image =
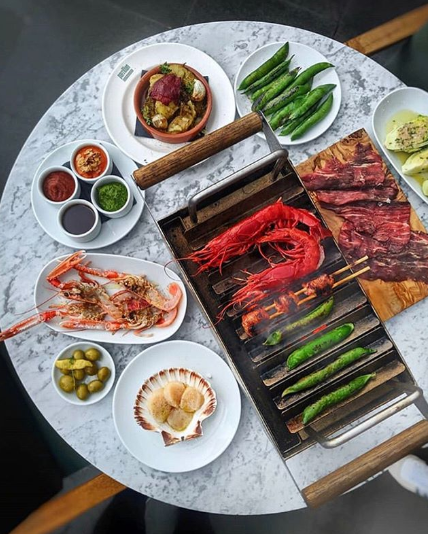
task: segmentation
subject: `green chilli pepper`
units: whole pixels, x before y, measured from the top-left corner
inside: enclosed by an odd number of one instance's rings
[[[286,105],[297,97],[305,94],[309,92],[311,88],[311,82],[309,82],[301,86],[296,86],[291,89],[287,89],[267,104],[263,111],[266,116],[270,115],[278,111]]]
[[[359,391],[362,390],[369,381],[376,376],[375,372],[367,375],[362,375],[356,378],[344,386],[322,397],[316,402],[305,408],[302,419],[305,425],[312,421],[315,417],[330,407],[335,405],[347,399]]]
[[[276,120],[276,116],[281,113],[281,115],[285,118],[282,120],[284,120],[296,109],[302,104],[304,100],[304,96],[299,96],[293,100],[283,108],[272,115],[269,120],[269,124]]]
[[[287,359],[286,365],[290,370],[295,368],[311,358],[346,339],[354,330],[354,324],[350,323],[346,323],[318,337],[292,352]]]
[[[261,78],[274,68],[286,58],[288,54],[289,50],[289,44],[287,41],[273,56],[266,61],[260,66],[245,77],[239,85],[238,90],[242,91]]]
[[[287,121],[292,114],[285,108],[279,109],[272,118],[270,122],[272,129],[275,130],[285,122],[286,119]],[[294,107],[293,114],[301,106],[305,105],[306,94],[310,89],[310,84],[303,85],[298,87],[304,88],[298,93],[303,96],[303,100],[299,102],[299,106]],[[294,88],[289,91],[292,91],[297,88]],[[292,99],[293,102],[297,100]]]
[[[333,67],[333,65],[327,62],[320,62],[309,67],[299,74],[299,75],[293,82],[290,87],[295,87],[293,86],[301,85],[306,83],[317,74],[328,68]]]
[[[327,98],[316,110],[313,114],[305,119],[292,133],[291,140],[297,139],[303,136],[308,130],[327,116],[331,109],[333,104],[333,94],[330,94]]]
[[[305,114],[313,105],[317,103],[337,86],[334,84],[325,84],[315,88],[307,94],[301,106],[292,113],[289,118],[293,120]]]
[[[298,67],[287,73],[282,75],[271,84],[267,90],[263,88],[259,90],[263,92],[263,97],[260,102],[256,107],[257,111],[263,109],[266,105],[269,102],[275,97],[285,90],[295,78],[301,67]],[[257,91],[252,96],[253,99],[256,95]]]
[[[360,347],[358,347],[344,353],[331,363],[325,367],[304,377],[294,384],[283,391],[281,396],[284,397],[289,394],[296,393],[313,387],[321,383],[334,374],[366,355],[375,353],[376,349],[371,349]]]
[[[270,346],[278,344],[281,340],[283,335],[288,334],[296,329],[304,327],[316,321],[327,317],[332,311],[334,303],[334,299],[332,295],[329,299],[322,303],[309,313],[293,323],[286,325],[283,329],[272,332],[268,337],[264,343],[264,345]]]
[[[291,121],[290,120],[286,120],[284,124],[285,124],[284,128],[280,131],[279,135],[288,135],[290,134],[301,124],[314,113],[317,107],[317,105],[315,105],[307,111],[304,115],[298,118]]]
[[[268,85],[272,82],[282,74],[288,71],[290,63],[294,56],[285,61],[281,63],[276,67],[260,79],[255,82],[243,91],[245,94],[252,93],[255,91]]]

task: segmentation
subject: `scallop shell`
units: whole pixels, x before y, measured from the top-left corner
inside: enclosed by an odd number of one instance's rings
[[[216,395],[209,383],[199,374],[191,370],[183,368],[171,368],[162,370],[158,373],[150,377],[141,387],[137,395],[134,407],[134,416],[137,423],[144,429],[161,433],[166,447],[172,445],[181,441],[185,441],[199,437],[203,434],[201,425],[202,421],[214,413],[217,405]],[[152,392],[165,386],[170,381],[177,381],[182,382],[199,390],[204,395],[204,404],[193,415],[192,420],[185,430],[179,432],[174,430],[166,423],[158,423],[152,416],[147,407],[147,401]]]

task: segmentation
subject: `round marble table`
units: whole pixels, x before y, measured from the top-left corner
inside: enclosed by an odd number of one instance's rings
[[[17,321],[16,314],[33,307],[33,289],[38,272],[50,259],[70,251],[47,236],[37,224],[31,210],[30,187],[35,170],[47,153],[68,141],[91,137],[109,140],[101,117],[101,94],[109,74],[121,59],[141,46],[162,42],[180,42],[199,48],[213,57],[224,69],[232,81],[242,61],[257,48],[271,42],[288,40],[301,42],[317,49],[335,64],[342,84],[343,96],[340,112],[333,125],[324,135],[309,144],[293,147],[291,154],[292,162],[297,163],[367,123],[376,104],[385,94],[401,85],[400,81],[375,62],[335,41],[307,31],[269,23],[247,22],[222,22],[185,27],[148,38],[117,53],[99,64],[73,84],[51,107],[28,138],[11,172],[1,204],[1,241],[3,245],[1,272],[1,323],[3,328]],[[53,356],[73,340],[55,333],[46,326],[40,326],[6,342],[7,348],[20,379],[37,407],[58,433],[80,454],[102,471],[135,490],[162,501],[190,509],[227,514],[262,514],[293,510],[305,505],[280,457],[265,434],[256,414],[248,401],[244,399],[240,425],[233,443],[215,462],[195,472],[172,475],[152,470],[134,459],[124,448],[114,430],[111,411],[111,394],[101,402],[85,409],[65,403],[55,394],[51,382],[51,369]],[[258,137],[253,137],[200,165],[149,190],[146,199],[155,217],[159,218],[183,205],[190,195],[267,153],[266,143]],[[419,318],[428,316],[428,300],[420,303],[389,322],[388,327],[422,387],[428,390],[428,375],[424,361],[417,352],[428,343],[428,332]],[[140,222],[128,236],[104,251],[166,263],[170,255],[146,209]],[[192,339],[222,354],[195,302],[190,300],[186,319],[174,339]],[[118,377],[127,364],[142,348],[135,345],[106,345],[115,359]],[[316,476],[320,461],[316,451],[300,460],[300,454],[294,460],[293,474],[309,471]],[[427,206],[404,186],[410,200],[426,223],[428,219]],[[412,423],[406,414],[400,414],[407,425]],[[379,431],[378,440],[386,437]]]

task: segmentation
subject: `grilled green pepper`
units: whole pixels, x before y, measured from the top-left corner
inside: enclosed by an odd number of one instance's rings
[[[270,115],[278,111],[285,106],[294,99],[299,96],[304,95],[310,91],[311,87],[311,81],[301,86],[296,86],[291,89],[287,89],[267,104],[263,111],[266,116]]]
[[[270,334],[264,343],[264,345],[270,346],[278,344],[281,340],[283,335],[288,334],[296,329],[304,327],[316,321],[327,317],[332,311],[334,303],[334,299],[332,295],[329,299],[322,303],[309,313],[302,317],[298,320],[285,326],[285,327],[280,330],[275,331]]]
[[[280,132],[279,135],[288,135],[290,134],[301,124],[314,113],[317,107],[317,105],[315,105],[307,111],[304,115],[298,118],[291,121],[287,120],[282,124],[286,124]]]
[[[305,119],[293,132],[291,136],[291,140],[295,140],[301,137],[311,128],[325,117],[327,116],[331,109],[333,104],[333,94],[330,94],[327,98],[316,110],[313,114]]]
[[[301,85],[306,83],[317,74],[328,68],[333,67],[333,65],[327,62],[320,62],[309,67],[299,74],[299,75],[293,82],[290,87],[294,87],[298,85]]]
[[[238,90],[242,91],[261,78],[273,69],[287,57],[289,50],[289,44],[287,41],[273,56],[266,61],[260,66],[245,77],[239,85]]]
[[[266,92],[264,88],[258,90],[262,92],[263,96],[259,103],[256,107],[257,111],[263,109],[266,105],[269,102],[275,97],[285,90],[296,77],[300,69],[299,67],[298,67],[287,73],[282,75],[278,78],[268,87]],[[258,91],[256,91],[252,96],[253,99],[256,98]]]
[[[287,359],[286,365],[290,370],[295,368],[311,358],[346,339],[354,330],[354,324],[350,323],[346,323],[318,337],[292,352]]]
[[[257,90],[266,86],[272,82],[282,74],[288,71],[290,63],[294,56],[285,61],[281,63],[276,67],[269,72],[264,76],[255,82],[243,91],[246,94],[252,93]]]
[[[297,97],[288,104],[283,108],[276,112],[271,116],[269,120],[269,124],[270,124],[274,121],[276,121],[276,117],[281,113],[283,120],[286,120],[292,112],[296,109],[302,104],[304,100],[304,96],[301,96]]]
[[[375,372],[367,375],[362,375],[356,378],[344,386],[322,397],[317,401],[304,409],[302,418],[305,425],[312,421],[317,416],[328,408],[337,404],[347,399],[359,391],[362,390],[369,381],[376,376]]]
[[[325,367],[302,378],[297,382],[283,391],[281,396],[284,397],[289,394],[296,393],[313,387],[321,383],[344,368],[366,355],[375,353],[377,350],[360,347],[358,347],[344,353],[331,363]]]
[[[313,105],[317,103],[337,86],[334,84],[325,84],[315,88],[307,94],[301,106],[292,113],[289,118],[293,120],[305,114]]]

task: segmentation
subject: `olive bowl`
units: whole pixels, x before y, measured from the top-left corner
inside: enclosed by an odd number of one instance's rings
[[[152,127],[147,124],[143,116],[141,108],[143,107],[149,86],[150,78],[154,75],[160,73],[161,66],[159,65],[149,70],[142,76],[137,85],[134,92],[134,109],[138,119],[143,127],[154,139],[171,144],[178,144],[188,142],[192,140],[203,130],[207,123],[211,113],[212,107],[212,92],[205,78],[197,71],[186,64],[180,64],[192,73],[204,86],[206,91],[207,107],[204,115],[197,125],[185,132],[177,134],[173,134],[162,131]]]
[[[60,397],[71,404],[78,405],[91,405],[101,400],[108,395],[114,384],[115,380],[115,365],[112,357],[108,351],[99,344],[87,342],[77,342],[67,346],[55,357],[52,368],[52,381],[54,388]],[[55,365],[55,361],[59,360],[71,358],[74,351],[79,350],[85,351],[91,348],[97,349],[102,354],[96,362],[99,368],[106,367],[110,368],[111,375],[104,384],[104,388],[98,392],[91,393],[85,401],[78,398],[75,391],[67,393],[59,387],[59,381],[63,374]],[[77,385],[84,383],[88,383],[94,380],[98,380],[97,375],[92,376],[85,376],[83,380],[77,381]]]

